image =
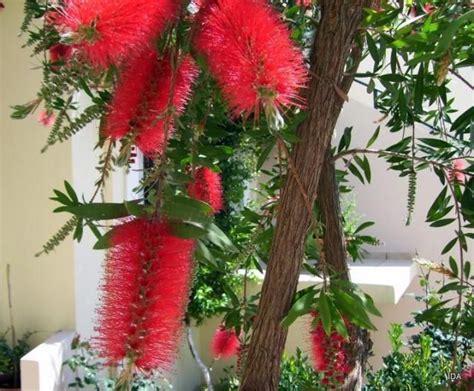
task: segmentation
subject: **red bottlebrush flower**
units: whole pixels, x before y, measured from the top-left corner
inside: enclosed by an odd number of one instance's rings
[[[455,160],[454,160],[452,168],[449,172],[449,178],[451,182],[455,182],[459,183],[464,184],[466,179],[465,173],[463,171],[465,168],[465,161],[462,159],[457,159]]]
[[[214,335],[211,344],[211,352],[215,358],[222,358],[226,359],[239,354],[240,348],[240,342],[238,337],[233,329],[227,330],[223,325],[219,326]]]
[[[423,7],[424,12],[429,14],[429,13],[433,12],[436,8],[436,7],[429,3],[426,3]]]
[[[50,113],[46,111],[41,111],[38,115],[38,122],[42,124],[43,126],[47,127],[51,127],[54,123],[56,119],[56,118],[53,112]]]
[[[113,245],[107,255],[102,291],[101,305],[98,311],[99,322],[96,329],[98,333],[95,343],[100,353],[111,365],[127,357],[137,369],[146,371],[154,369],[169,370],[175,361],[191,280],[193,241],[173,237],[166,223],[138,218],[116,227],[111,240]]]
[[[152,39],[163,31],[167,23],[177,17],[180,5],[180,1],[166,0],[75,0],[66,2],[61,21],[61,29],[72,34],[78,50],[90,64],[98,68],[104,68],[113,63],[117,64],[125,58],[150,45]]]
[[[340,335],[334,331],[328,336],[325,332],[320,320],[315,327],[311,331],[311,341],[313,364],[316,371],[323,374],[323,384],[339,384],[343,382],[346,374],[350,372],[351,367],[347,353],[347,341]],[[318,314],[313,314],[314,318]]]
[[[192,197],[207,203],[213,208],[214,215],[223,209],[223,196],[222,191],[221,178],[219,174],[206,167],[202,167],[197,170],[194,175],[194,181],[188,185],[188,194]]]
[[[200,13],[199,20],[200,26],[194,41],[195,46],[204,56],[211,72],[218,82],[229,105],[235,115],[243,114],[247,116],[254,112],[258,116],[260,109],[271,111],[293,105],[300,106],[304,101],[299,95],[299,89],[306,84],[307,75],[302,54],[291,42],[288,29],[280,20],[277,12],[261,0],[213,0],[208,2]]]
[[[113,99],[109,109],[105,134],[114,139],[119,139],[130,133],[134,133],[136,144],[145,155],[152,156],[162,152],[166,141],[166,136],[171,136],[174,130],[173,125],[173,116],[168,108],[172,84],[172,69],[169,55],[160,60],[154,50],[147,50],[130,62],[124,70],[115,91]],[[171,103],[174,108],[174,114],[179,116],[184,110],[194,81],[198,73],[197,68],[191,56],[186,56],[179,64],[174,81],[173,96]]]
[[[49,54],[51,63],[64,62],[65,62],[71,57],[73,49],[71,46],[65,45],[60,43],[53,46],[49,49]]]
[[[312,0],[296,0],[296,5],[306,7],[306,8],[311,6],[312,4]]]

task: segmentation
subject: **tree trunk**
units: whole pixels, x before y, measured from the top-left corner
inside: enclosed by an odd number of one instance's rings
[[[310,223],[310,216],[305,206],[305,201],[294,175],[289,174],[281,194],[276,226],[266,274],[242,381],[241,390],[248,391],[278,390],[280,363],[288,331],[280,325],[291,305],[296,289],[304,252],[304,242]],[[296,145],[291,157],[305,191],[311,204],[315,201],[319,180],[333,132],[342,104],[342,98],[337,91],[343,80],[344,68],[355,36],[361,21],[365,1],[321,0],[321,20],[312,50],[311,69],[312,79],[309,87],[308,100],[308,114],[298,131],[300,142]]]
[[[349,271],[347,264],[346,243],[343,228],[338,185],[336,179],[335,166],[329,150],[328,152],[324,170],[321,176],[318,192],[318,200],[321,212],[322,220],[325,226],[324,235],[324,247],[325,261],[333,272],[339,275],[340,279],[350,280]],[[353,369],[347,376],[341,390],[348,391],[354,391],[361,390],[364,371],[371,348],[371,343],[368,332],[356,327],[352,327],[350,335],[350,345],[352,364]]]

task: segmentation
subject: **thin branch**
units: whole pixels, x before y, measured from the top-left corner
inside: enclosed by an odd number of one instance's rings
[[[459,204],[453,184],[446,172],[444,172],[446,180],[454,202],[455,212],[458,229],[457,236],[458,234],[458,247],[459,251],[460,271],[460,283],[462,287],[464,284],[464,263],[465,265],[463,244],[461,239],[462,231],[462,227],[461,212]],[[456,369],[457,359],[457,350],[459,343],[459,322],[457,322],[454,332],[455,336],[453,351],[453,358],[452,369],[453,373]],[[460,315],[462,308],[463,300],[462,291],[459,291],[458,294],[458,305],[457,303],[458,316]]]
[[[211,377],[209,369],[203,362],[195,345],[192,333],[192,329],[188,321],[186,322],[187,340],[190,351],[192,355],[199,367],[203,375],[208,391],[213,391],[213,386]]]
[[[449,71],[460,80],[469,88],[472,90],[474,90],[474,85],[472,84],[455,70],[456,69],[450,68]]]

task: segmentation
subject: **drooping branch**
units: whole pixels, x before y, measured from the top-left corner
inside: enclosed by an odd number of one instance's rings
[[[212,381],[209,369],[204,363],[201,358],[198,350],[195,345],[192,333],[192,328],[188,321],[186,321],[186,328],[187,340],[190,351],[192,355],[200,369],[204,378],[208,391],[213,391]]]

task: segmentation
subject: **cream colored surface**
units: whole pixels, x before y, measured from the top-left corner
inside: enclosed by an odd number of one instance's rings
[[[43,341],[57,330],[74,328],[74,293],[72,244],[69,240],[54,253],[37,259],[34,255],[42,245],[65,221],[65,217],[51,214],[54,204],[49,198],[53,188],[61,188],[63,179],[71,179],[71,148],[69,144],[53,147],[45,154],[39,153],[49,131],[37,123],[35,116],[22,121],[10,120],[9,115],[11,105],[23,103],[33,98],[40,84],[41,72],[31,70],[39,64],[29,57],[29,50],[21,48],[25,37],[18,37],[22,14],[23,0],[4,1],[6,7],[0,14],[0,167],[1,171],[0,182],[0,333],[8,327],[7,296],[5,272],[7,263],[11,264],[14,316],[16,329],[19,336],[28,329],[39,332],[32,338],[35,343]]]

